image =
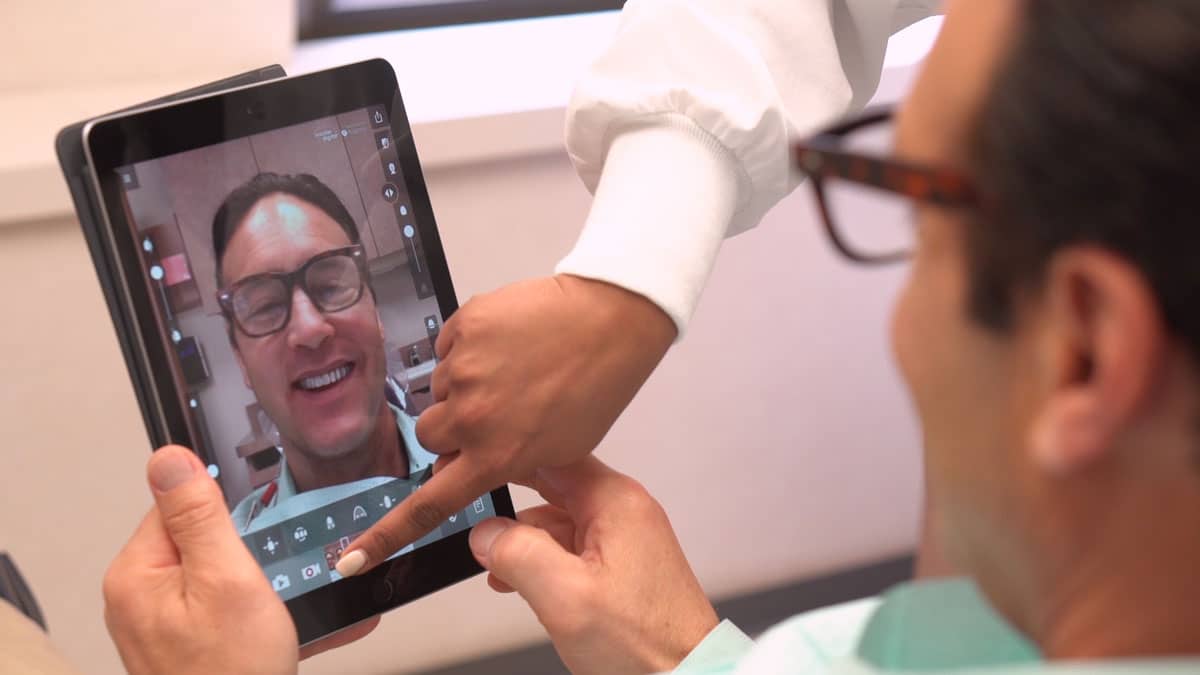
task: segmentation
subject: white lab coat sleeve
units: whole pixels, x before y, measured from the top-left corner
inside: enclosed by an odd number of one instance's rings
[[[628,0],[615,41],[578,83],[567,113],[567,150],[594,199],[576,247],[558,264],[556,271],[609,282],[648,297],[670,315],[682,336],[724,238],[752,227],[800,182],[789,166],[788,139],[811,131],[870,99],[877,86],[888,36],[897,29],[938,11],[940,3],[933,0]]]

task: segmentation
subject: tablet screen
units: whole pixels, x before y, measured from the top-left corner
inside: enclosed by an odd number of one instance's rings
[[[436,456],[422,447],[415,432],[417,418],[433,402],[430,386],[435,344],[443,319],[404,172],[385,107],[371,106],[117,167],[125,214],[150,285],[161,340],[168,346],[171,374],[194,426],[195,448],[223,489],[236,527],[282,598],[291,599],[337,580],[334,563],[352,540],[429,479]],[[484,495],[398,556],[465,529],[496,513],[491,495]]]

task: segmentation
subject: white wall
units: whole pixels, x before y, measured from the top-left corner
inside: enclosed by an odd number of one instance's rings
[[[171,80],[186,76],[201,82],[272,63],[286,63],[293,47],[296,19],[295,0],[208,0],[204,2],[125,0],[4,0],[0,13],[0,44],[4,53],[37,56],[0,68],[0,89],[42,89],[65,86],[86,87],[122,81]]]

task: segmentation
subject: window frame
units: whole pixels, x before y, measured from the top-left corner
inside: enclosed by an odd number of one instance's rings
[[[434,0],[416,6],[342,12],[335,12],[332,8],[333,0],[298,0],[299,41],[399,30],[582,13],[620,9],[625,0],[458,0],[442,4]]]

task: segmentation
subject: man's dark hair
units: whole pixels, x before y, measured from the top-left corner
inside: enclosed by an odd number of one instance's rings
[[[1005,330],[1012,325],[1015,293],[1041,286],[1049,259],[1064,247],[1081,244],[1099,245],[1135,265],[1152,286],[1168,329],[1200,356],[1200,223],[1195,205],[1200,196],[1200,172],[1193,160],[1200,149],[1200,2],[1185,0],[1134,2],[1127,0],[1036,0],[1025,3],[1011,50],[999,68],[969,140],[970,171],[987,199],[980,216],[966,229],[971,282],[970,313],[992,329]]]
[[[314,176],[307,174],[284,175],[266,172],[258,174],[231,192],[217,210],[212,222],[212,235],[217,285],[222,286],[222,262],[225,251],[238,226],[257,202],[267,195],[281,193],[294,196],[318,208],[339,224],[346,233],[351,243],[359,243],[360,237],[357,226],[343,203],[331,189]]]

